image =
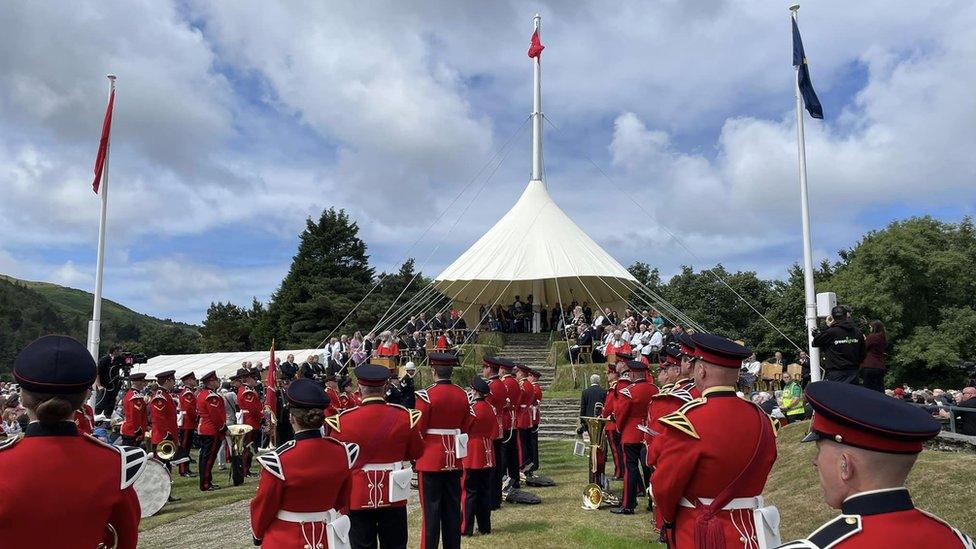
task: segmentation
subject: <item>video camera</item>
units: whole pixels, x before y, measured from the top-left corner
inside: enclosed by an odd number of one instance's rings
[[[148,360],[145,354],[141,353],[134,353],[126,352],[116,357],[117,365],[122,369],[126,376],[128,376],[133,366],[137,364],[144,364]]]

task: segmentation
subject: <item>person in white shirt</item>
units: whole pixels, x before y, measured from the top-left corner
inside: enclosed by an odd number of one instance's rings
[[[761,367],[760,362],[756,360],[755,354],[743,361],[739,383],[740,387],[743,392],[750,391],[757,380]]]

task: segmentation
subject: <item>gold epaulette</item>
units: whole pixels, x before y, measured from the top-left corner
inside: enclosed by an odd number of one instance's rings
[[[404,410],[408,412],[410,417],[410,427],[413,428],[419,421],[423,413],[419,410],[408,408],[399,404],[387,403],[389,406],[393,406]]]
[[[330,428],[336,432],[341,432],[340,425],[340,421],[339,416],[342,414],[337,414],[335,415],[329,416],[325,418],[325,422]]]
[[[664,424],[672,427],[696,439],[701,439],[687,415],[687,412],[696,407],[705,404],[706,399],[702,398],[698,398],[688,402],[676,411],[661,417],[658,421]]]

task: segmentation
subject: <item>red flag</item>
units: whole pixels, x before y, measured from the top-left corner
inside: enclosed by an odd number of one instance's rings
[[[542,52],[546,48],[541,43],[538,32],[538,30],[536,30],[531,37],[530,46],[528,50],[528,56],[531,58],[535,58],[540,57]]]
[[[277,418],[278,412],[277,410],[276,387],[277,368],[275,360],[275,344],[273,340],[270,352],[270,359],[266,385],[265,386],[265,403],[270,409],[275,418],[280,421],[280,418]]]
[[[103,171],[108,145],[111,128],[115,91],[114,86],[111,92],[104,119],[102,131],[94,169],[94,178],[92,186],[94,192],[98,194]]]

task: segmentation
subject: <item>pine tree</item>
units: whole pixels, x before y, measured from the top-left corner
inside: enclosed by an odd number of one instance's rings
[[[350,220],[345,211],[331,208],[324,211],[317,222],[308,218],[306,228],[301,235],[299,247],[288,273],[274,296],[269,312],[277,329],[276,337],[285,344],[300,346],[315,346],[335,327],[366,293],[372,283],[374,271],[369,266],[365,243],[358,237],[359,226]]]

